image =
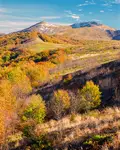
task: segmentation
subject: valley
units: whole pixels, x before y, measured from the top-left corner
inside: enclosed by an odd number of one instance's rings
[[[0,140],[0,150],[71,150],[92,150],[115,149],[115,150],[120,148],[120,114],[120,100],[120,88],[119,84],[120,80],[120,40],[119,42],[120,31],[99,23],[91,21],[92,22],[85,22],[67,26],[50,24],[52,23],[41,22],[21,31],[11,33],[0,36]]]

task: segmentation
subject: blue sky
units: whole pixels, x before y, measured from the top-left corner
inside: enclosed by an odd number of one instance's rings
[[[61,24],[65,24],[65,25],[74,23],[78,22],[95,20],[107,25],[108,25],[117,29],[120,29],[120,0],[0,0],[0,32],[8,33],[11,32],[23,29],[43,20],[52,23]]]

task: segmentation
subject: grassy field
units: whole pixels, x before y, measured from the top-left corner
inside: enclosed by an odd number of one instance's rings
[[[51,50],[59,48],[63,48],[70,47],[70,45],[64,44],[59,44],[44,42],[38,42],[40,43],[36,43],[32,45],[29,45],[28,48],[32,51],[36,52],[40,52],[46,50]]]
[[[65,75],[71,73],[81,70],[87,70],[93,68],[102,64],[108,63],[108,62],[116,60],[120,58],[120,42],[116,41],[111,41],[111,43],[109,42],[98,42],[94,43],[90,42],[86,43],[85,44],[82,49],[78,46],[78,48],[72,50],[70,54],[68,54],[68,60],[64,63],[59,65],[57,68],[53,69],[53,72],[61,75]],[[88,46],[89,44],[89,48]]]

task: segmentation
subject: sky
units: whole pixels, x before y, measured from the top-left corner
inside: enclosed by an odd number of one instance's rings
[[[69,25],[70,24],[86,21],[96,21],[115,28],[120,30],[120,0],[0,0],[0,33],[8,33],[21,30],[41,21],[44,21],[57,24]]]

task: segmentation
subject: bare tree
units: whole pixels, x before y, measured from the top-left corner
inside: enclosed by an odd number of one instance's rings
[[[54,115],[54,117],[56,120],[60,120],[62,117],[64,107],[62,101],[61,100],[57,101],[54,96],[53,98],[52,96],[50,103],[49,102],[49,106],[52,111]]]
[[[80,99],[80,97],[77,92],[75,93],[74,93],[70,91],[69,93],[70,97],[70,103],[71,101],[70,110],[71,114],[75,114],[78,113],[79,109]]]

